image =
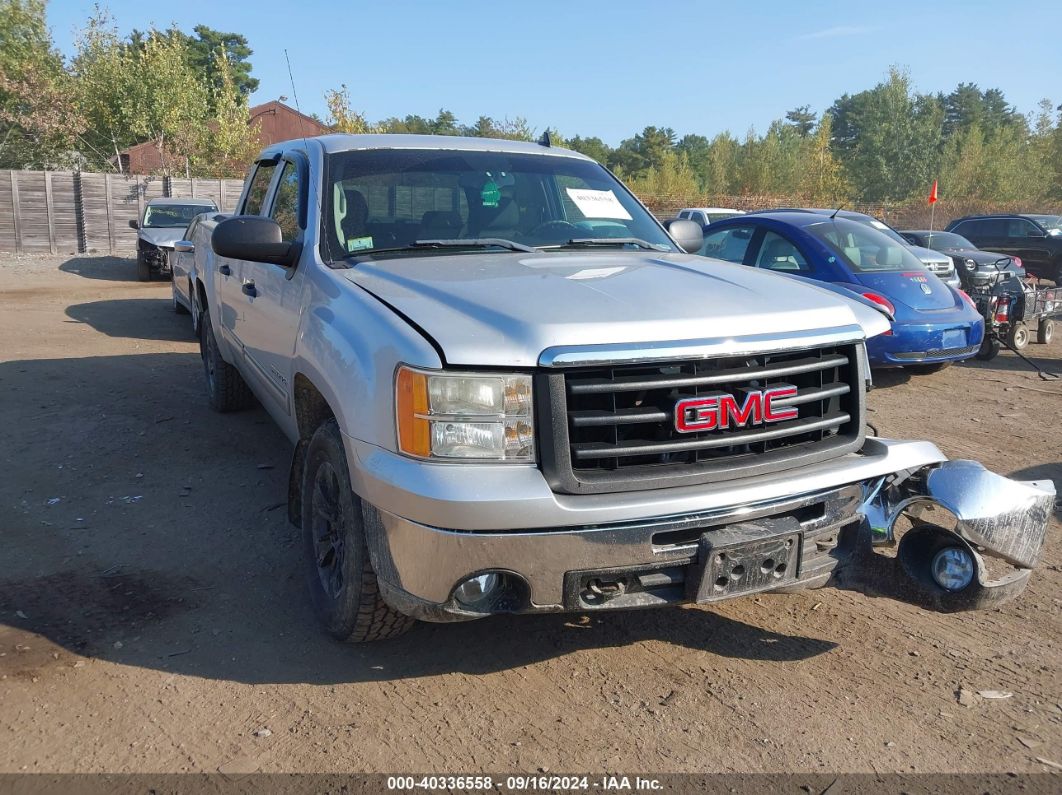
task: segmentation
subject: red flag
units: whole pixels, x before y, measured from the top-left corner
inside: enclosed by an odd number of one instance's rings
[[[935,180],[928,198],[928,203],[931,205],[938,201],[938,184],[937,180]]]

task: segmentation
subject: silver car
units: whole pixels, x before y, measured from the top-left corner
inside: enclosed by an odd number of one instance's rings
[[[170,256],[175,242],[185,237],[187,228],[194,217],[204,212],[217,211],[217,206],[212,200],[199,198],[158,198],[149,200],[145,206],[143,217],[129,222],[130,227],[137,230],[137,272],[139,281],[148,281],[156,274],[169,274],[171,270]]]

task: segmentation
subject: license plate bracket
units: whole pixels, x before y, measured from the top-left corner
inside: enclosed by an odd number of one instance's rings
[[[952,329],[943,331],[942,342],[942,349],[962,348],[966,346],[966,334],[964,330],[960,329]]]
[[[701,573],[699,581],[694,579],[692,583],[697,583],[695,602],[704,603],[781,587],[798,579],[801,541],[798,521],[782,520],[744,525],[704,533],[700,538],[698,562]]]

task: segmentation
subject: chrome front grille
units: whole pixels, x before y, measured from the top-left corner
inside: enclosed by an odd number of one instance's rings
[[[649,364],[607,366],[573,369],[546,376],[552,432],[544,445],[543,468],[555,490],[575,493],[626,490],[722,480],[784,469],[856,450],[863,440],[864,387],[861,345],[852,344],[778,353]],[[732,406],[749,408],[750,396],[786,386],[792,393],[773,402],[776,409],[794,409],[795,417],[769,423],[754,414],[741,423],[736,415],[726,427],[682,432],[676,414],[684,400],[730,400]]]

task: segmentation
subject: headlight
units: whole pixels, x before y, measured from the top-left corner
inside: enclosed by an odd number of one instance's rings
[[[422,458],[531,462],[535,459],[531,375],[496,373],[454,373],[418,370],[403,366],[398,369],[396,379],[396,414],[399,451]]]
[[[964,258],[964,265],[968,271],[972,271],[976,270],[977,264],[973,259],[969,258]]]

